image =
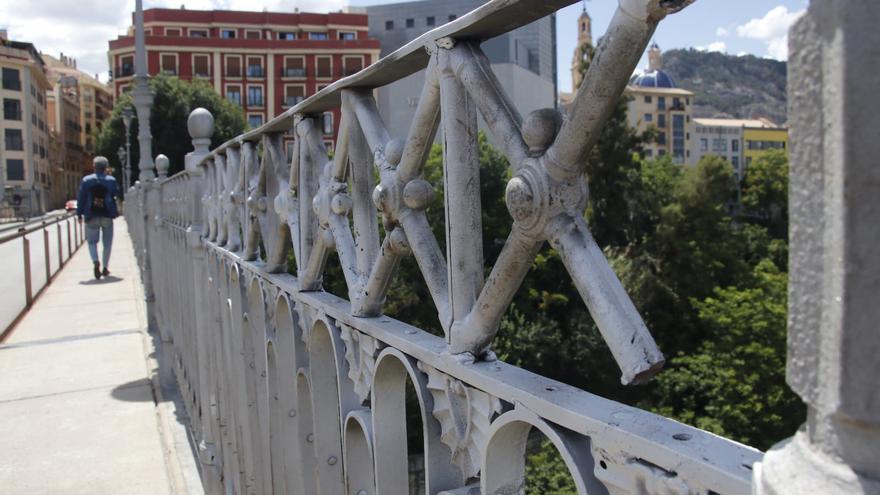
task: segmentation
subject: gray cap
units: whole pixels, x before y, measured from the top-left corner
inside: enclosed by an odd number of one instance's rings
[[[93,165],[96,170],[107,170],[109,163],[106,157],[100,156],[96,156],[93,160]]]

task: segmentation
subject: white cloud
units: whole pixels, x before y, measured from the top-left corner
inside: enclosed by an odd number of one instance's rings
[[[723,41],[716,41],[711,43],[707,46],[697,46],[694,48],[698,51],[707,52],[717,52],[726,53],[727,49],[726,43]]]
[[[723,27],[718,27],[716,30],[716,36],[721,37],[725,37],[729,35],[729,30],[726,28],[722,26]]]
[[[58,57],[60,52],[77,59],[77,67],[91,74],[99,73],[101,80],[106,81],[108,68],[107,56],[108,42],[124,32],[131,22],[134,1],[106,0],[47,0],[29,1],[0,0],[0,29],[7,28],[11,39],[33,43],[38,51]],[[323,12],[338,11],[348,4],[347,0],[145,0],[145,8],[159,7],[178,8],[182,5],[191,10],[205,10],[216,9],[231,10],[293,12],[295,8],[307,12]]]
[[[788,43],[787,37],[790,26],[803,14],[804,10],[791,12],[784,6],[780,5],[772,9],[761,18],[755,18],[736,28],[737,35],[744,38],[759,40],[767,44],[767,56],[780,60],[786,60],[788,53],[787,47]]]

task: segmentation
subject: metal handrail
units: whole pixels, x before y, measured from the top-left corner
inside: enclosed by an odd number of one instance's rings
[[[82,223],[74,221],[75,213],[67,213],[50,220],[44,220],[31,227],[23,227],[13,234],[0,237],[0,245],[22,238],[24,278],[25,305],[14,318],[0,333],[0,344],[9,337],[16,326],[33,305],[34,301],[40,296],[51,283],[54,278],[72,257],[84,241],[84,234]],[[27,235],[43,231],[43,243],[46,278],[45,284],[34,293],[31,265],[30,242]],[[52,225],[56,226],[58,257],[58,266],[54,273],[52,271],[48,228]],[[66,223],[68,255],[65,260],[63,247],[62,222]]]

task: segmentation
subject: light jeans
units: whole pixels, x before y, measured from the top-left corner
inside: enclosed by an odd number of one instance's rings
[[[93,262],[98,261],[98,256],[97,245],[100,238],[103,247],[102,254],[103,267],[107,268],[111,252],[113,237],[113,219],[106,217],[94,217],[86,221],[85,226],[85,238],[88,244],[89,253]]]

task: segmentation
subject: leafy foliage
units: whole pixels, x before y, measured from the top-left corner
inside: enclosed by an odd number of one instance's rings
[[[192,150],[187,127],[187,119],[190,112],[199,107],[206,108],[214,117],[214,133],[212,137],[211,148],[215,147],[241,133],[245,127],[245,119],[241,108],[221,97],[207,82],[199,80],[189,83],[173,76],[157,75],[151,79],[150,85],[154,98],[150,119],[150,127],[153,138],[152,145],[154,155],[165,154],[170,160],[169,175],[184,169],[184,156]],[[126,93],[119,97],[107,122],[97,132],[95,138],[97,154],[105,156],[113,163],[117,158],[117,149],[125,144],[125,132],[122,120],[122,110],[127,107],[133,108],[130,94]],[[139,144],[137,140],[138,121],[135,117],[131,126],[132,181],[138,177]]]

